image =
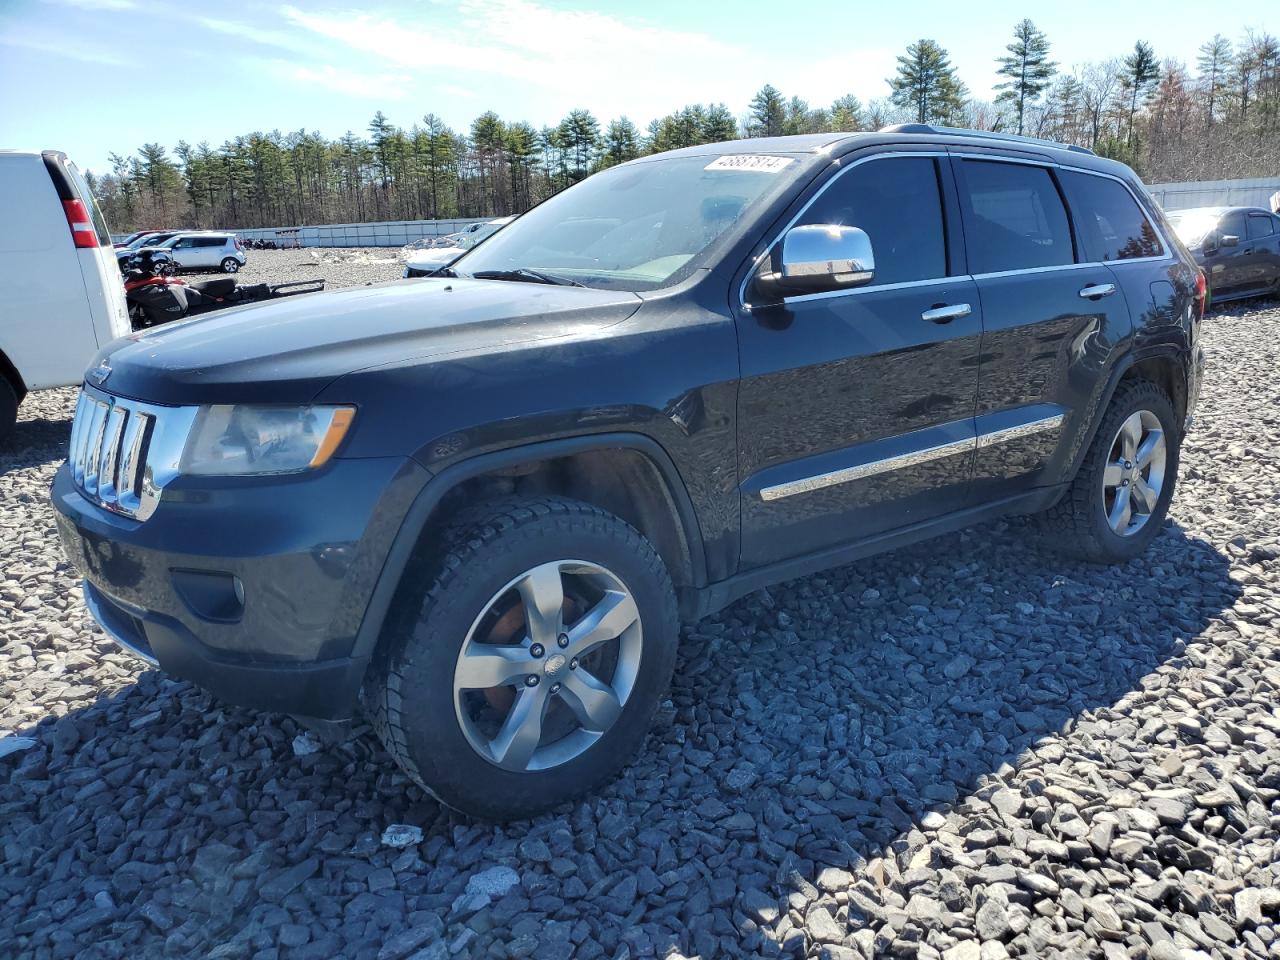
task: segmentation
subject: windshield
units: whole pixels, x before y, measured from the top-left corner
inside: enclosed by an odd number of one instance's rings
[[[1194,249],[1200,247],[1208,236],[1216,229],[1220,215],[1216,213],[1210,213],[1191,211],[1183,213],[1176,212],[1168,214],[1168,218],[1179,239],[1189,248]]]
[[[547,200],[502,229],[454,263],[455,273],[462,275],[529,270],[595,288],[635,291],[657,289],[668,282],[767,194],[783,188],[789,179],[782,174],[794,159],[782,157],[697,156],[644,162],[603,171]]]

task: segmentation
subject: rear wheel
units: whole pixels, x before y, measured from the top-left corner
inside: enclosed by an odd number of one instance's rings
[[[229,257],[222,260],[221,265],[222,272],[229,274],[233,274],[239,271],[240,265],[236,259]]]
[[[1042,517],[1046,542],[1059,551],[1094,563],[1124,562],[1141,554],[1158,534],[1171,502],[1179,462],[1181,431],[1172,403],[1162,388],[1148,381],[1133,381],[1119,387],[1080,469],[1063,499]]]
[[[495,819],[527,818],[583,793],[613,776],[640,748],[673,667],[678,629],[674,593],[664,565],[651,544],[623,520],[589,505],[555,497],[496,502],[451,530],[436,571],[395,616],[365,693],[377,731],[394,758],[411,777],[446,804],[470,814]]]
[[[13,434],[16,423],[19,403],[18,394],[14,387],[4,375],[0,373],[0,443],[6,442]]]

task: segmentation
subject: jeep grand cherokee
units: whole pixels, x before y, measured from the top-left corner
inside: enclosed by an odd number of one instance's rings
[[[678,627],[762,586],[1004,514],[1039,514],[1050,545],[1091,562],[1121,562],[1141,554],[1164,522],[1200,380],[1204,279],[1130,169],[1085,151],[1038,141],[910,125],[879,132],[745,140],[649,156],[602,172],[543,203],[458,260],[446,276],[292,299],[136,334],[104,348],[86,378],[68,456],[51,490],[67,551],[83,570],[88,607],[110,635],[162,669],[242,704],[341,725],[362,705],[395,760],[420,784],[451,806],[496,819],[534,814],[605,781],[638,750],[675,664]]]

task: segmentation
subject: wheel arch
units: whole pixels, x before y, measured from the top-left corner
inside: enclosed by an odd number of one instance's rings
[[[405,575],[413,570],[413,558],[430,554],[429,543],[460,510],[476,502],[511,494],[561,494],[601,507],[630,523],[651,541],[666,564],[676,588],[682,614],[694,611],[698,589],[706,584],[706,569],[701,534],[690,496],[673,461],[659,443],[642,434],[614,433],[581,436],[515,447],[480,455],[449,466],[430,479],[410,508],[396,536],[372,594],[351,653],[356,659],[373,657],[398,596],[411,585]]]
[[[1185,353],[1173,344],[1154,346],[1127,354],[1115,364],[1092,410],[1087,430],[1077,445],[1067,477],[1072,478],[1078,472],[1117,391],[1123,383],[1138,379],[1149,380],[1164,389],[1169,396],[1180,424],[1185,416],[1188,397],[1188,375]]]
[[[16,393],[19,404],[23,401],[29,391],[21,375],[6,353],[0,348],[0,376],[8,381]]]

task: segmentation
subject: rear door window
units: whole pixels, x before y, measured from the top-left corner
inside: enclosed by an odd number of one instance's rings
[[[1248,239],[1253,240],[1271,236],[1275,231],[1273,218],[1264,214],[1250,214],[1248,218]]]
[[[1074,248],[1067,214],[1053,177],[1047,168],[1029,164],[972,160],[962,160],[961,165],[966,189],[964,193],[965,234],[971,272],[977,274],[1066,265],[1074,263]]]
[[[829,224],[858,227],[869,235],[875,260],[875,274],[871,286],[939,278],[947,276],[946,243],[938,176],[934,157],[885,157],[862,163],[839,175],[802,215],[796,225]]]
[[[1110,261],[1161,256],[1164,251],[1159,236],[1150,220],[1143,212],[1129,190],[1121,182],[1108,178],[1070,171],[1060,171],[1060,179],[1069,199],[1084,246],[1084,256],[1089,261]]]

